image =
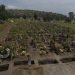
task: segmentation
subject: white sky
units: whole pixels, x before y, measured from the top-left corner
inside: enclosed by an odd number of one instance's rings
[[[20,8],[24,9],[28,9],[37,10],[47,11],[61,13],[66,14],[71,11],[75,12],[75,0],[0,0],[0,4],[4,4],[8,6],[8,8],[13,8],[11,9],[17,8],[22,9]]]

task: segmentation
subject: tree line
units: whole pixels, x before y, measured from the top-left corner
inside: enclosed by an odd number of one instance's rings
[[[18,9],[14,10],[16,9],[11,10],[13,9],[9,10],[7,9],[6,11],[5,5],[0,5],[0,20],[7,20],[9,18],[21,18],[21,17],[25,19],[29,18],[30,19],[39,20],[48,21],[57,20],[55,21],[63,20],[67,22],[71,22],[74,18],[74,13],[73,12],[69,12],[69,16],[68,17],[64,15],[51,12],[38,11],[30,10],[16,10]]]
[[[25,19],[28,18],[36,20],[38,20],[43,19],[41,20],[45,21],[58,20],[59,21],[60,20],[64,20],[68,17],[64,15],[51,12],[38,11],[32,10],[8,10],[8,11],[14,15],[12,17],[16,18],[20,18],[21,17]]]
[[[5,8],[5,5],[0,5],[0,20],[6,20],[8,18],[8,14]]]

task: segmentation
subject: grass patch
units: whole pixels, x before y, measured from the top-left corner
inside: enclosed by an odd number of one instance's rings
[[[63,23],[63,26],[71,28],[75,28],[75,24],[67,23]]]
[[[3,23],[5,24],[0,24],[0,33],[7,25],[7,23]]]

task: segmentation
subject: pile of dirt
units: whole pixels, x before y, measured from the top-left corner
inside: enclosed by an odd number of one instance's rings
[[[20,68],[13,71],[12,75],[43,75],[43,71],[42,67],[36,67],[34,68]]]

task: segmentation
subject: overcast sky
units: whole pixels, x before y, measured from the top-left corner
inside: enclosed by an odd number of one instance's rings
[[[59,13],[66,14],[71,11],[75,12],[75,0],[0,0],[0,4],[4,4],[9,8],[16,9],[14,8],[22,9],[20,8],[25,9],[38,10],[46,11],[50,12],[54,12]]]

